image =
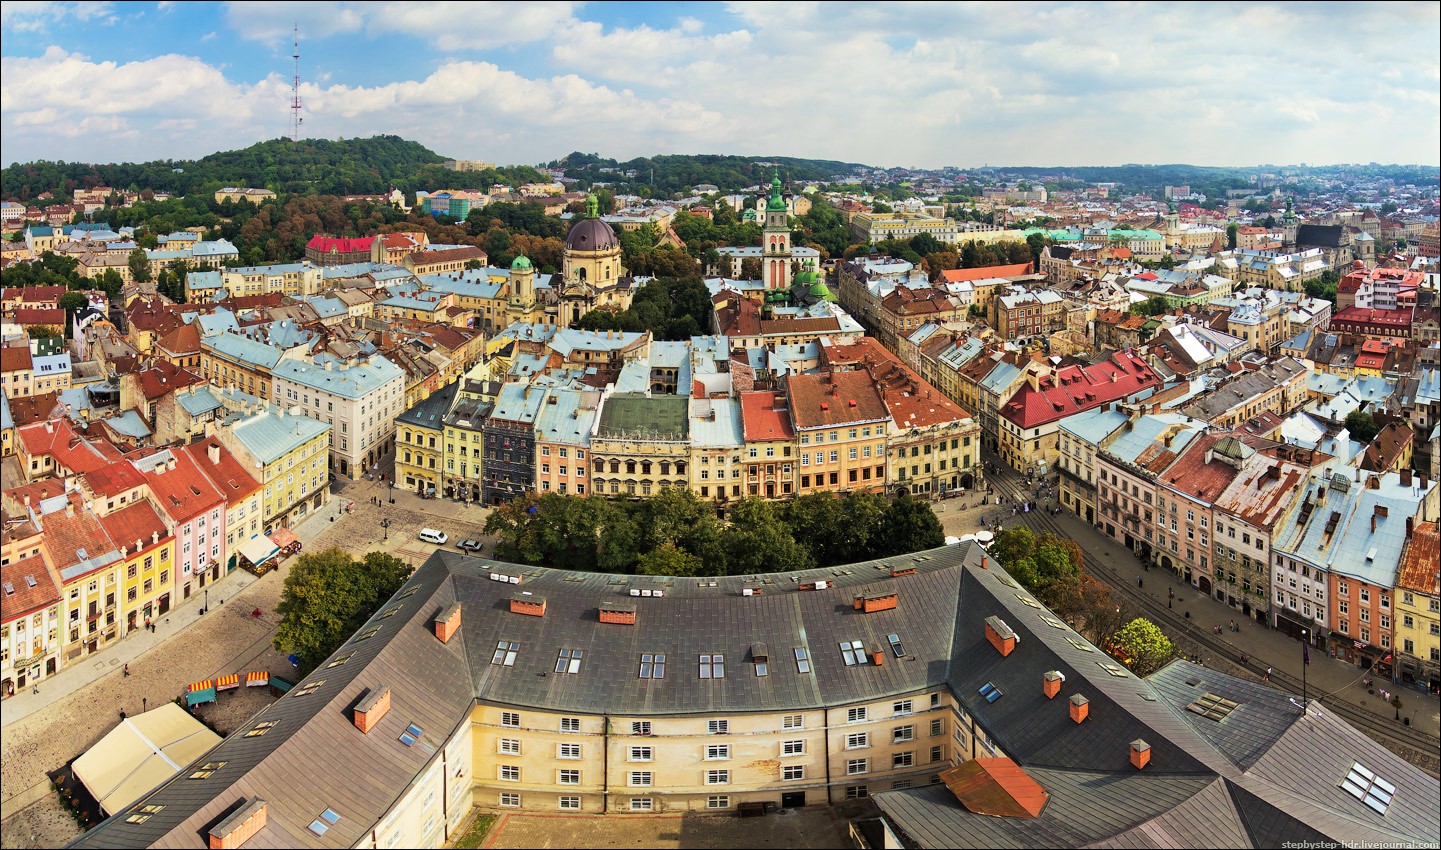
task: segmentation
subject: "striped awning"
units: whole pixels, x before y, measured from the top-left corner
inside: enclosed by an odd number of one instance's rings
[[[206,680],[202,682],[192,683],[189,687],[189,692],[194,693],[214,688],[215,684],[213,680]]]
[[[269,682],[269,675],[268,671],[250,671],[246,673],[246,687],[266,686]]]
[[[219,677],[216,681],[216,687],[217,691],[222,690],[238,688],[240,685],[240,677],[237,673]]]

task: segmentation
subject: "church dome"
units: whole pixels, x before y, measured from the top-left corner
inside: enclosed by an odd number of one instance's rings
[[[572,227],[566,239],[566,249],[580,251],[600,251],[620,248],[615,232],[610,225],[598,218],[585,218]]]
[[[511,271],[524,272],[529,272],[532,268],[532,264],[530,260],[523,255],[520,255],[515,258],[510,267]]]

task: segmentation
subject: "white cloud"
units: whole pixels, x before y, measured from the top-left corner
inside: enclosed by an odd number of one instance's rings
[[[113,2],[40,2],[29,0],[15,0],[11,2],[0,3],[0,28],[17,32],[46,31],[50,25],[64,22],[68,17],[83,23],[93,20],[113,23],[115,19]]]
[[[301,38],[320,38],[363,31],[372,38],[398,33],[419,37],[443,51],[465,51],[534,42],[548,37],[570,20],[577,2],[507,2],[503,3],[435,2],[421,4],[406,2],[234,2],[227,4],[227,24],[246,40],[273,41],[289,37],[298,22]]]

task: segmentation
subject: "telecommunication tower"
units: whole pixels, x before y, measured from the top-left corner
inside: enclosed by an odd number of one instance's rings
[[[299,88],[300,84],[299,65],[298,22],[294,28],[293,54],[294,70],[290,108],[291,112],[291,135],[293,143],[298,141],[303,120],[301,113],[302,105]]]

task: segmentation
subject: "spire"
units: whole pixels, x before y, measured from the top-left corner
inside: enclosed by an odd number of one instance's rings
[[[599,217],[598,208],[598,199],[596,195],[592,193],[587,195],[586,202],[586,216],[593,219]]]
[[[781,193],[782,184],[778,175],[778,171],[776,171],[771,182],[771,192],[767,207],[767,211],[785,211],[785,205]]]

